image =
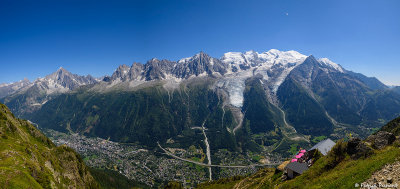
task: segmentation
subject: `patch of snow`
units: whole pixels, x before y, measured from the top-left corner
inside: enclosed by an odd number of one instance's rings
[[[129,81],[129,87],[131,88],[135,88],[135,87],[140,85],[146,82],[145,80],[131,80],[133,81]],[[118,83],[114,83],[113,81],[112,85],[116,85]],[[107,88],[111,87],[112,86],[107,86]]]
[[[11,82],[10,84],[4,83],[2,84],[0,84],[0,87],[5,87],[11,85]]]
[[[272,49],[266,52],[260,53],[253,51],[248,51],[243,53],[239,52],[230,52],[226,53],[221,57],[221,61],[229,65],[228,71],[225,75],[226,78],[221,80],[223,84],[218,86],[225,88],[229,95],[230,102],[233,106],[240,107],[243,105],[243,101],[244,83],[246,79],[254,75],[261,75],[265,81],[272,83],[272,92],[276,93],[279,87],[293,69],[297,66],[304,62],[307,56],[295,51],[281,51],[274,49]],[[271,78],[268,74],[268,72],[274,72],[275,76]],[[236,67],[237,73],[233,72],[234,67]]]
[[[237,73],[233,73],[225,76],[225,77],[220,79],[217,83],[216,86],[220,88],[223,88],[228,92],[230,104],[234,106],[239,108],[243,106],[244,97],[243,95],[245,87],[245,80],[250,77],[254,75],[253,74],[254,69],[249,69]]]
[[[192,58],[190,57],[186,57],[188,58],[183,58],[178,61],[178,63],[184,63],[190,60]]]
[[[221,59],[223,62],[228,63],[244,63],[245,61],[244,57],[242,55],[244,54],[240,52],[228,52],[226,53],[225,53]]]
[[[197,77],[201,77],[208,76],[207,72],[205,71],[204,70],[201,74],[197,75]]]
[[[224,86],[227,88],[229,95],[229,99],[231,104],[236,107],[242,107],[244,99],[243,94],[245,87],[245,80],[237,79],[232,78],[232,79],[225,80]]]
[[[106,86],[106,88],[110,88],[122,82],[120,78],[118,78],[116,79],[110,83],[110,84]]]
[[[318,62],[323,65],[330,67],[340,72],[344,73],[344,71],[342,67],[338,64],[335,63],[327,58],[322,58],[318,59]]]
[[[175,89],[179,88],[180,83],[183,79],[182,78],[178,78],[171,74],[166,74],[166,78],[165,79],[166,81],[163,86],[166,89]]]
[[[281,64],[285,65],[289,63],[293,63],[300,62],[304,61],[307,57],[307,56],[300,53],[296,51],[281,51],[274,49],[269,50],[269,51],[258,54],[259,59],[263,62],[268,63],[277,64]]]

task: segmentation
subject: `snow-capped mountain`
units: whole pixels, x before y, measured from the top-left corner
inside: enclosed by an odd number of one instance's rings
[[[75,125],[71,124],[78,131],[87,127],[89,123],[82,123],[69,113],[73,109],[77,112],[82,111],[82,118],[93,113],[101,114],[99,119],[108,120],[109,115],[117,113],[124,122],[116,125],[123,129],[131,127],[142,130],[140,123],[151,123],[154,118],[170,119],[167,125],[170,134],[178,133],[188,125],[201,123],[191,121],[206,119],[201,112],[207,111],[214,116],[210,121],[216,124],[222,122],[216,129],[223,133],[235,134],[243,126],[249,127],[254,133],[271,131],[277,127],[287,134],[305,139],[301,134],[310,135],[314,134],[327,136],[333,133],[334,125],[347,125],[358,126],[362,124],[376,126],[380,120],[389,120],[400,113],[400,96],[394,92],[386,90],[386,86],[376,79],[346,70],[338,64],[326,58],[315,59],[312,55],[307,56],[295,51],[281,51],[274,49],[261,53],[253,51],[225,53],[221,58],[214,58],[202,52],[190,57],[174,61],[153,58],[144,64],[134,63],[130,66],[122,65],[115,70],[112,75],[103,77],[101,81],[90,76],[79,76],[71,73],[62,68],[44,78],[40,78],[2,99],[17,115],[29,115],[38,118],[58,117],[52,113],[64,111],[65,123],[75,120]],[[99,124],[97,132],[104,134],[104,129],[110,129],[106,122],[95,122],[89,124]],[[83,111],[78,107],[85,106],[88,101],[97,105],[88,107]],[[103,105],[101,112],[90,108]],[[132,123],[140,125],[128,125],[127,118],[134,119]],[[82,96],[73,96],[83,93],[89,98],[81,100]],[[46,122],[42,124],[59,125],[54,122]],[[114,107],[121,107],[120,111],[114,112]],[[136,115],[125,115],[133,112],[141,112]],[[126,138],[142,136],[133,134]],[[74,90],[82,86],[87,86],[79,90]],[[381,106],[390,104],[390,108]],[[143,131],[146,136],[153,136]],[[164,127],[165,121],[159,126]],[[203,108],[202,103],[208,104]],[[179,122],[180,127],[174,124]],[[153,127],[152,123],[146,126]],[[360,130],[360,134],[366,133]]]
[[[288,51],[286,52],[273,49],[263,53],[261,53],[250,51],[244,53],[234,52],[225,53],[220,59],[214,58],[202,52],[188,58],[184,58],[178,61],[161,60],[154,58],[150,60],[144,65],[136,63],[131,66],[123,65],[119,66],[110,78],[106,79],[113,81],[118,80],[122,81],[133,80],[160,80],[167,79],[172,77],[178,79],[187,79],[193,76],[216,75],[227,75],[257,69],[259,73],[265,72],[269,70],[275,70],[279,68],[292,68],[297,64],[301,63],[307,56],[294,51]],[[268,78],[268,74],[262,74],[267,78]]]
[[[229,94],[231,104],[237,107],[241,107],[243,104],[243,93],[245,85],[245,80],[258,75],[262,77],[267,87],[267,93],[276,94],[278,88],[292,70],[306,59],[306,56],[295,51],[281,51],[273,49],[266,52],[260,53],[253,51],[248,51],[244,53],[232,52],[225,53],[221,60],[229,66],[227,78],[220,81],[224,84],[218,86],[225,88]],[[275,101],[273,94],[270,99],[271,103]]]
[[[231,52],[225,53],[221,59],[224,62],[230,65],[230,72],[236,72],[242,70],[246,70],[250,67],[266,67],[270,68],[274,65],[280,65],[278,64],[286,65],[291,63],[295,63],[303,61],[307,56],[295,51],[281,51],[274,49],[272,49],[266,52],[260,53],[253,51],[248,51],[244,53],[236,52]]]
[[[348,71],[338,64],[326,58],[315,59],[312,55],[307,56],[296,51],[281,51],[273,49],[261,53],[253,51],[241,52],[230,52],[226,53],[219,59],[211,57],[206,54],[201,52],[191,57],[181,59],[177,61],[161,60],[154,58],[150,60],[144,65],[135,63],[130,67],[125,65],[120,66],[114,73],[111,78],[104,79],[111,86],[118,86],[120,82],[124,83],[128,82],[132,85],[122,85],[126,88],[135,87],[150,81],[170,81],[163,84],[167,89],[171,81],[178,84],[192,78],[212,78],[216,81],[212,87],[216,90],[221,90],[228,95],[225,95],[230,108],[235,114],[239,123],[243,116],[243,111],[245,100],[246,81],[252,78],[259,78],[268,102],[278,107],[283,105],[281,97],[286,95],[278,94],[281,86],[285,81],[289,80],[300,85],[308,94],[312,98],[317,101],[323,98],[320,93],[335,89],[334,94],[323,94],[330,97],[335,95],[338,99],[333,99],[336,101],[343,101],[342,106],[350,106],[348,112],[356,111],[352,120],[360,120],[363,115],[359,115],[368,104],[371,97],[367,93],[367,91],[388,88],[375,78],[370,78],[363,75]],[[331,114],[341,114],[340,110],[332,110]],[[333,116],[343,122],[342,117]],[[325,86],[333,87],[325,89]],[[319,90],[315,87],[319,85]],[[280,91],[290,89],[285,88]],[[330,112],[327,111],[328,118]],[[335,122],[334,118],[329,117]]]
[[[31,84],[31,83],[28,79],[24,78],[26,79],[17,82],[6,84],[0,84],[0,98],[2,98],[6,96],[10,95],[22,88]]]
[[[77,132],[124,142],[138,142],[144,145],[156,146],[155,141],[165,142],[172,139],[177,146],[197,145],[202,139],[194,128],[205,127],[213,149],[239,149],[243,150],[249,146],[263,145],[276,149],[280,146],[282,140],[308,143],[311,137],[324,136],[339,138],[350,132],[363,137],[374,127],[381,125],[382,121],[390,120],[400,114],[400,95],[386,88],[379,80],[345,70],[343,67],[326,58],[316,59],[313,55],[307,56],[295,51],[281,51],[274,49],[260,53],[254,51],[225,53],[221,58],[214,58],[202,52],[191,57],[173,61],[153,58],[144,64],[135,63],[131,66],[120,65],[111,76],[107,76],[97,83],[93,78],[73,75],[62,69],[44,78],[36,80],[29,89],[6,98],[9,106],[22,115],[43,127],[63,131],[70,130]],[[83,85],[87,87],[78,88]]]
[[[37,78],[34,82],[24,81],[24,83],[19,82],[10,85],[16,85],[21,86],[11,94],[4,97],[1,101],[9,105],[9,107],[15,114],[20,115],[27,112],[31,112],[39,108],[49,100],[55,96],[59,94],[65,93],[75,89],[81,86],[97,83],[99,81],[89,75],[87,76],[81,76],[73,74],[61,67],[57,71],[53,73],[42,78]]]
[[[95,78],[89,75],[85,76],[81,76],[74,74],[73,74],[61,67],[57,70],[57,71],[43,78],[40,78],[34,81],[33,85],[35,85],[41,89],[46,92],[47,96],[48,95],[55,93],[63,93],[68,91],[73,90],[81,86],[92,84],[96,83],[97,81]]]
[[[230,102],[233,106],[240,107],[243,105],[243,92],[245,84],[245,80],[251,77],[258,75],[262,77],[268,87],[268,93],[272,94],[270,100],[273,102],[277,100],[274,97],[280,85],[294,68],[304,62],[307,56],[295,51],[281,51],[272,49],[266,52],[260,53],[253,51],[248,51],[243,53],[239,52],[230,52],[226,53],[219,59],[211,57],[203,52],[198,53],[192,57],[184,58],[178,61],[160,60],[153,58],[144,65],[135,63],[130,67],[126,65],[119,66],[112,76],[103,80],[109,82],[134,81],[173,80],[178,82],[193,77],[210,76],[219,78],[217,87],[225,89],[229,94]],[[339,71],[343,72],[342,68],[325,57],[319,62],[324,66]]]
[[[343,73],[344,71],[342,67],[340,65],[333,62],[327,58],[321,58],[317,60],[319,61],[318,62],[322,65],[332,68]]]
[[[254,77],[260,77],[269,101],[278,106],[277,91],[281,85],[292,71],[306,60],[307,56],[296,51],[281,51],[273,49],[261,53],[253,51],[241,52],[227,52],[220,58],[213,58],[203,52],[201,52],[191,57],[181,59],[177,61],[161,60],[154,58],[146,62],[145,64],[135,63],[132,66],[122,65],[117,68],[111,76],[106,76],[102,78],[103,83],[109,84],[110,86],[119,85],[118,83],[130,83],[129,87],[134,87],[140,84],[150,81],[159,81],[168,80],[172,82],[179,83],[185,80],[196,77],[211,77],[217,80],[214,87],[224,90],[228,94],[229,104],[240,109],[243,105],[244,99],[245,80]],[[40,93],[45,96],[64,93],[84,85],[97,83],[99,80],[90,76],[80,76],[73,74],[61,67],[55,72],[43,78],[39,78],[32,83],[25,81],[13,84],[4,85],[0,86],[0,90],[13,89],[7,93],[3,92],[4,96],[8,96],[3,102],[10,102],[21,94],[25,94],[28,91],[37,91],[32,94]],[[346,70],[337,64],[327,58],[321,58],[316,61],[319,68],[325,72],[333,73],[350,74],[356,77],[355,73]],[[27,99],[29,105],[40,106],[47,102],[48,98],[43,97],[39,98],[35,95],[35,101],[31,97]],[[366,77],[357,76],[363,81],[374,80],[374,85],[379,85],[382,89],[384,85],[377,80],[370,79]],[[308,78],[308,81],[302,81],[305,85],[309,85],[313,78]],[[103,85],[99,87],[103,89]]]

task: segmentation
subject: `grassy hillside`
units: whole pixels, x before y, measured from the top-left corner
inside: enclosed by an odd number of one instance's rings
[[[0,104],[0,186],[6,188],[70,188],[99,188],[99,186],[92,176],[79,155],[70,148],[65,146],[57,147],[45,136],[36,128],[25,120],[17,119],[4,104]]]
[[[381,169],[385,165],[392,162],[400,160],[398,157],[400,157],[400,148],[391,146],[382,150],[376,151],[371,157],[357,160],[352,160],[347,154],[343,161],[342,161],[332,169],[326,169],[327,164],[329,163],[328,158],[330,157],[325,157],[317,161],[315,165],[310,168],[306,173],[294,179],[284,183],[280,184],[278,188],[350,188],[354,187],[355,183],[359,183],[363,182],[369,178],[374,172]]]
[[[370,178],[373,173],[382,169],[385,165],[400,161],[400,143],[398,138],[393,144],[379,150],[373,149],[367,146],[365,147],[372,150],[363,154],[357,159],[352,155],[348,154],[351,152],[349,142],[338,141],[334,148],[325,156],[318,159],[307,171],[291,180],[282,181],[281,177],[284,172],[271,168],[261,170],[257,173],[248,177],[237,179],[223,179],[209,183],[199,184],[199,188],[207,189],[220,188],[286,188],[290,189],[295,188],[354,188],[356,183],[360,184]],[[397,137],[399,137],[400,121],[400,117],[383,126],[381,130],[396,133]],[[368,144],[369,143],[362,143],[368,145]]]
[[[382,150],[375,151],[374,155],[368,158],[356,160],[352,160],[347,154],[344,159],[332,169],[327,169],[327,166],[330,162],[328,157],[324,157],[320,159],[308,170],[300,176],[288,181],[281,181],[282,172],[271,168],[261,170],[257,173],[243,179],[225,182],[220,180],[209,183],[202,184],[198,188],[206,189],[227,188],[244,188],[248,189],[255,188],[286,188],[290,189],[295,188],[353,188],[355,184],[363,182],[371,177],[372,173],[381,169],[384,165],[400,160],[400,148],[392,146],[390,146]]]
[[[400,135],[400,117],[397,118],[391,121],[381,128],[382,131],[386,131],[392,133],[396,135]]]
[[[130,180],[126,177],[123,175],[118,173],[118,172],[111,170],[104,169],[90,168],[90,171],[93,176],[100,185],[102,189],[124,189],[141,188],[146,189],[144,188],[149,188],[147,185]]]

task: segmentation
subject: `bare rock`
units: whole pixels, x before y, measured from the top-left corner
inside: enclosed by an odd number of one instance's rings
[[[351,156],[352,159],[358,159],[362,157],[367,157],[373,153],[371,148],[369,147],[363,142],[358,138],[353,138],[348,141],[347,149],[347,153]]]
[[[366,186],[368,185],[372,186],[376,184],[377,188],[398,188],[400,185],[400,161],[397,161],[392,164],[388,164],[384,166],[381,170],[379,170],[372,174],[372,176],[364,182],[363,181],[362,186]],[[369,188],[367,187],[360,187],[363,188]],[[380,187],[382,186],[388,186],[386,187]]]
[[[384,131],[379,131],[379,132],[375,134],[368,137],[367,140],[367,141],[371,142],[372,146],[376,149],[381,149],[387,146],[392,144],[396,139],[395,135],[394,135],[391,133]]]

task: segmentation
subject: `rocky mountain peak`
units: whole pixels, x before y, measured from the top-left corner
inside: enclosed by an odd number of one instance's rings
[[[160,60],[159,59],[154,57],[154,58],[151,59],[147,62],[159,62]]]
[[[309,55],[305,60],[305,61],[314,62],[318,62],[316,58],[312,55]]]
[[[61,67],[56,71],[63,72],[69,72],[67,70],[62,67]]]
[[[129,79],[132,80],[139,80],[141,79],[141,75],[143,72],[143,68],[144,68],[143,64],[142,64],[135,62],[134,62],[130,68],[128,75],[129,73]]]
[[[201,52],[197,54],[194,56],[193,55],[193,59],[201,59],[199,60],[204,59],[209,59],[210,57],[210,56],[202,51]]]
[[[120,65],[112,75],[111,78],[113,80],[119,79],[118,78],[122,80],[126,80],[130,67],[124,64],[122,65]]]
[[[46,76],[45,79],[49,80],[50,79],[56,81],[61,81],[61,82],[63,81],[65,77],[70,77],[72,74],[68,71],[62,67],[60,67],[57,71],[51,74]]]
[[[97,80],[91,76],[90,75],[86,76],[80,76],[76,74],[73,74],[67,70],[62,67],[60,67],[57,71],[42,78],[38,79],[34,82],[36,86],[46,91],[47,95],[56,92],[64,92],[70,90],[72,90],[76,88],[84,85],[93,84],[97,82]]]

